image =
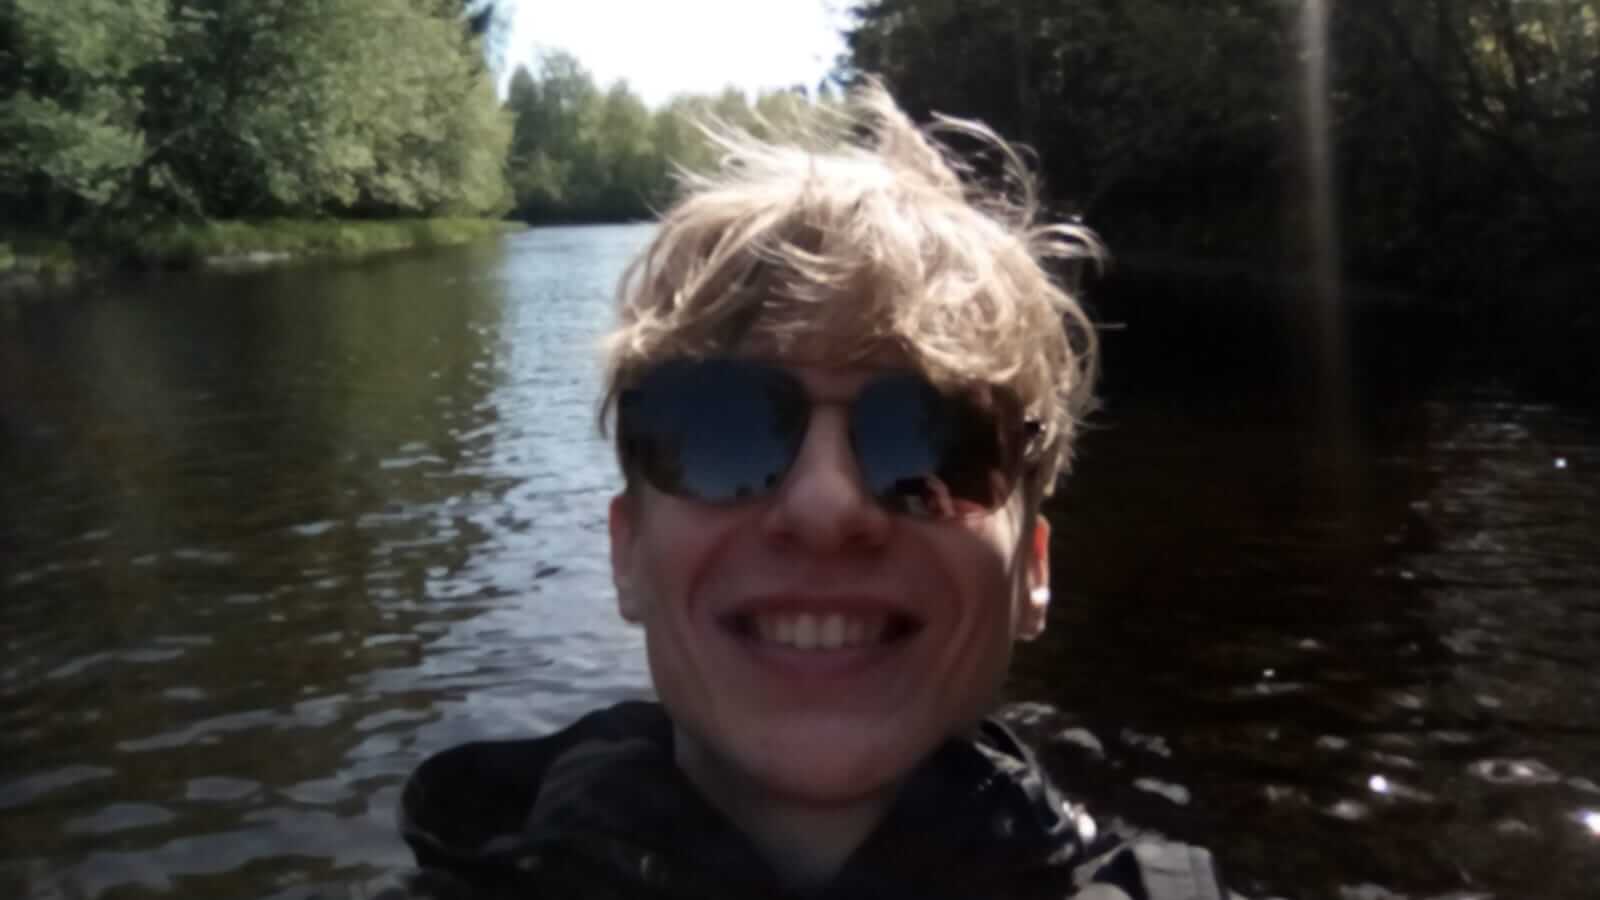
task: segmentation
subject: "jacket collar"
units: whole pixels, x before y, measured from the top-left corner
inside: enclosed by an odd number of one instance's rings
[[[574,846],[607,866],[685,887],[710,874],[720,897],[743,883],[753,895],[771,896],[777,878],[746,837],[699,795],[673,763],[671,724],[658,704],[631,702],[593,713],[558,734],[534,740],[470,744],[441,753],[424,763],[407,786],[402,804],[402,830],[422,864],[467,871],[502,870],[533,853]],[[923,896],[959,894],[1025,869],[1076,863],[1083,851],[1063,803],[1025,746],[1000,724],[986,720],[970,738],[948,742],[912,773],[885,819],[849,859],[820,897],[897,896],[920,884]]]

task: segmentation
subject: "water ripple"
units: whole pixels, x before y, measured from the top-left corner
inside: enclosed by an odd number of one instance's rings
[[[86,765],[73,765],[20,778],[0,784],[0,809],[15,808],[34,801],[50,793],[87,782],[112,777],[116,772],[110,768]]]
[[[169,823],[176,819],[175,814],[163,807],[147,804],[125,803],[114,803],[101,808],[91,815],[69,820],[62,825],[63,832],[70,834],[104,835],[124,831]]]

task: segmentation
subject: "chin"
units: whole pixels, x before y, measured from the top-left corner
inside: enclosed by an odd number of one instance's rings
[[[936,741],[923,748],[905,741],[905,735],[875,733],[875,729],[861,727],[797,725],[779,731],[736,754],[743,770],[769,792],[806,805],[849,805],[891,791],[936,748]]]
[[[791,803],[815,807],[848,806],[880,796],[894,789],[911,768],[867,771],[849,761],[839,765],[795,765],[799,760],[764,765],[752,774],[767,793]]]

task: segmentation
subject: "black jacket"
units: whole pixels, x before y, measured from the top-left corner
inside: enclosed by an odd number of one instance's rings
[[[403,896],[441,898],[724,898],[762,900],[792,896],[750,842],[696,792],[673,763],[671,724],[659,704],[630,701],[589,715],[554,735],[538,739],[467,744],[432,756],[412,776],[403,795],[400,827],[420,866]],[[809,900],[984,898],[1065,900],[1092,882],[1117,887],[1134,900],[1215,900],[1225,897],[1205,851],[1175,844],[1130,844],[1093,833],[1092,820],[1061,798],[1022,743],[992,720],[972,740],[950,741],[913,773],[888,815],[825,888]]]

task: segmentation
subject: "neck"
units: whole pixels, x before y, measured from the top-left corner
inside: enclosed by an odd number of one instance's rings
[[[895,792],[892,786],[862,798],[835,804],[810,803],[770,791],[681,731],[675,734],[674,754],[676,763],[703,796],[745,834],[784,881],[804,893],[821,887],[831,880],[887,813]]]

